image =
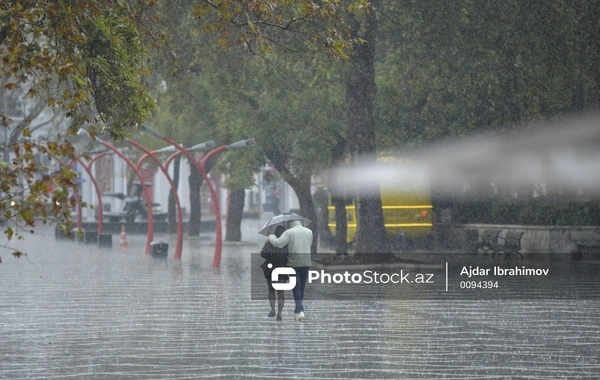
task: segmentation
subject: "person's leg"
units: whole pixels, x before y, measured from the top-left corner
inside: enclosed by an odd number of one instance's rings
[[[277,320],[282,320],[282,310],[284,306],[284,292],[283,290],[279,290],[277,291],[278,297],[278,307]]]
[[[309,267],[302,267],[301,274],[301,295],[302,301],[304,298],[304,292],[305,288],[308,278]]]
[[[271,308],[271,310],[269,314],[268,313],[268,317],[274,317],[275,315],[275,291],[270,281],[268,281],[269,290],[268,293],[268,297]]]
[[[302,300],[300,280],[300,277],[298,271],[296,271],[296,284],[294,288],[292,290],[295,303],[295,308],[294,313],[297,314],[303,309]]]
[[[295,312],[297,314],[304,312],[303,300],[304,290],[306,283],[308,279],[308,275],[309,267],[297,267],[293,269],[295,269],[296,273],[296,277],[297,282],[295,287],[293,290],[294,297],[296,305]]]

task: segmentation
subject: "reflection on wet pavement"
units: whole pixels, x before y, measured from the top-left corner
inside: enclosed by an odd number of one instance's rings
[[[287,294],[282,323],[266,317],[269,310],[268,301],[250,300],[250,253],[258,249],[256,245],[224,246],[221,269],[212,269],[213,247],[210,240],[186,240],[181,261],[154,259],[143,254],[144,237],[129,236],[129,250],[105,250],[70,242],[55,241],[53,235],[36,234],[21,243],[28,254],[27,258],[15,259],[3,251],[0,274],[0,379],[56,379],[60,378],[149,379],[244,378],[437,378],[460,379],[503,378],[595,378],[600,376],[600,360],[597,354],[600,342],[600,301],[533,300],[437,301],[368,300],[348,301],[306,300],[307,318],[303,323],[294,322],[291,292]]]

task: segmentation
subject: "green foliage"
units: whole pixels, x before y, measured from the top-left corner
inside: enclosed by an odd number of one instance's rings
[[[51,108],[64,110],[72,121],[71,127],[74,132],[81,124],[101,125],[102,130],[118,138],[137,123],[144,121],[154,109],[155,105],[143,79],[150,74],[144,67],[144,60],[151,45],[162,43],[163,37],[153,29],[153,15],[151,11],[155,1],[141,0],[130,2],[115,1],[93,2],[80,0],[67,2],[25,0],[27,1],[5,1],[0,7],[0,41],[2,61],[1,75],[11,80],[4,86],[9,89],[24,88],[30,97],[40,96]]]
[[[512,200],[489,200],[479,200],[457,203],[451,208],[452,212],[453,222],[461,224],[466,223],[498,224],[552,226],[600,226],[600,201],[552,200],[541,199],[527,202]]]
[[[597,2],[574,2],[566,0],[493,2],[482,1],[460,2],[435,1],[426,2],[416,1],[388,2],[381,14],[380,40],[381,54],[378,60],[378,121],[383,135],[389,138],[379,140],[384,144],[403,145],[407,143],[422,144],[448,136],[462,136],[472,132],[495,131],[533,119],[548,118],[597,107],[600,99],[600,70],[595,63],[600,57],[597,23],[600,7]]]
[[[8,240],[17,237],[21,239],[23,230],[30,232],[39,219],[45,224],[50,220],[54,220],[64,223],[71,231],[70,211],[76,204],[76,197],[70,195],[77,194],[76,173],[65,165],[63,159],[57,160],[58,157],[72,158],[74,153],[72,146],[65,142],[36,142],[26,141],[19,145],[15,145],[13,150],[15,157],[10,163],[2,162],[0,167],[0,224],[5,226],[4,232]],[[51,166],[44,166],[39,162],[49,162]],[[41,158],[37,159],[34,153],[38,153]],[[54,169],[53,165],[57,165],[59,170]]]
[[[204,2],[193,6],[192,11],[195,17],[203,20],[203,28],[205,32],[218,34],[218,44],[224,47],[243,45],[254,54],[266,57],[276,56],[280,53],[294,51],[294,44],[310,44],[326,52],[331,56],[347,59],[352,43],[348,38],[348,28],[343,17],[344,12],[364,12],[369,10],[369,3],[363,0],[347,2],[339,0],[325,0],[318,3],[310,0],[292,1],[287,0],[261,1],[225,0],[217,2]],[[303,56],[300,50],[295,50],[299,57]]]
[[[339,77],[339,71],[331,68],[328,59],[318,59],[321,55],[314,46],[309,46],[306,37],[285,40],[290,51],[271,52],[260,57],[251,54],[244,43],[219,46],[218,39],[222,34],[205,33],[207,26],[221,23],[225,27],[225,19],[214,20],[215,14],[206,13],[201,24],[191,18],[185,2],[162,17],[165,26],[173,37],[172,44],[178,58],[178,69],[173,76],[168,62],[161,62],[156,71],[161,73],[160,79],[166,82],[166,90],[157,96],[161,110],[155,119],[160,130],[174,138],[195,143],[212,139],[219,145],[254,136],[257,148],[229,151],[221,156],[219,167],[230,175],[225,185],[232,188],[249,187],[252,183],[252,173],[265,163],[265,156],[267,152],[281,161],[281,166],[290,168],[289,176],[305,173],[312,173],[329,164],[329,152],[333,132],[344,128],[343,92],[336,81]],[[293,29],[298,32],[302,26],[296,24]],[[252,13],[243,17],[259,17]],[[239,7],[253,6],[240,3]],[[226,7],[226,1],[219,6]],[[279,42],[285,37],[279,36]]]
[[[145,66],[150,50],[164,43],[164,36],[157,30],[153,10],[157,2],[153,0],[122,1],[118,0],[95,1],[9,0],[0,3],[0,82],[6,91],[20,92],[32,104],[42,104],[57,113],[66,115],[69,120],[69,133],[73,134],[82,125],[90,127],[90,132],[102,131],[117,139],[127,134],[136,124],[144,121],[156,108],[145,80],[150,73]],[[44,223],[54,219],[64,224],[66,230],[71,231],[70,211],[75,205],[77,196],[76,175],[66,164],[74,155],[74,146],[59,136],[56,141],[39,142],[32,139],[30,131],[31,115],[19,122],[9,119],[7,110],[0,107],[0,116],[3,128],[12,128],[9,139],[1,149],[4,160],[0,166],[0,223],[4,223],[6,239],[22,238],[21,230],[31,230],[39,220]]]

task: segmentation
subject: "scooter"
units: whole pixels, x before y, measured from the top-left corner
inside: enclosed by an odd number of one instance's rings
[[[103,193],[102,196],[116,198],[121,200],[125,203],[121,212],[104,212],[103,215],[107,217],[110,222],[120,222],[123,220],[128,223],[133,223],[138,217],[142,220],[148,220],[147,204],[143,198],[143,188],[141,182],[133,182],[134,187],[132,196],[128,196],[122,193],[111,192]],[[153,211],[153,218],[154,222],[165,222],[168,214],[157,209],[160,205],[159,203],[152,203]],[[152,187],[152,184],[146,183],[146,187]]]

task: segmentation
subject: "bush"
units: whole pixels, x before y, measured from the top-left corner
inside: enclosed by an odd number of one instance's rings
[[[600,226],[600,201],[584,201],[562,200],[555,201],[543,200],[536,200],[527,202],[511,200],[479,200],[475,199],[471,201],[456,202],[451,206],[453,222],[460,224],[470,223],[493,224],[539,225],[552,226]]]

